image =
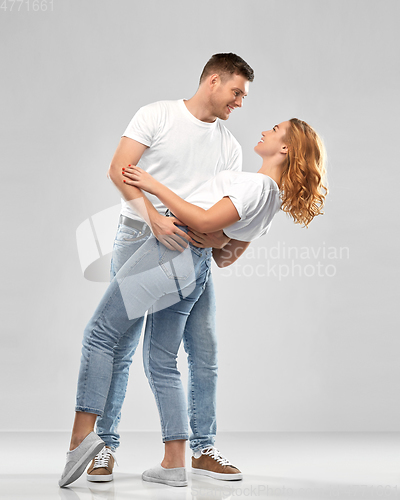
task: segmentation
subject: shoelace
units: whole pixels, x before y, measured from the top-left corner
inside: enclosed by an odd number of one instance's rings
[[[111,455],[114,459],[116,463],[117,463],[114,452],[110,449],[106,447],[104,447],[96,456],[94,460],[94,468],[106,468],[108,467],[108,463]]]
[[[219,450],[214,447],[211,446],[202,450],[201,454],[210,456],[215,460],[221,465],[223,466],[228,465],[232,465],[229,460],[220,454]]]

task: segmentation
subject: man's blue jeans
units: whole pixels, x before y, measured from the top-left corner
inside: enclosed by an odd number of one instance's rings
[[[180,300],[167,307],[160,307],[158,302],[149,312],[145,330],[143,352],[145,371],[154,394],[160,415],[163,441],[188,438],[187,411],[185,396],[176,362],[178,349],[183,336],[185,350],[188,355],[189,378],[188,395],[188,408],[191,428],[190,443],[192,449],[197,450],[213,444],[216,431],[216,404],[217,352],[215,330],[215,297],[209,269],[212,250],[192,247],[193,263],[202,253],[203,265],[197,271],[199,277],[193,290]],[[143,324],[143,316],[127,321],[127,311],[138,303],[131,300],[137,298],[137,277],[131,276],[124,280],[125,290],[121,291],[114,281],[114,291],[110,292],[110,286],[85,331],[82,354],[82,363],[78,385],[77,410],[97,413],[97,432],[109,447],[115,450],[119,445],[118,426],[127,385],[131,361],[137,347]],[[110,277],[121,281],[121,275],[128,266],[141,266],[136,261],[149,261],[149,247],[154,255],[166,248],[151,237],[137,230],[120,224],[115,239]],[[94,372],[91,381],[87,362],[96,346],[104,348],[106,326],[112,334],[111,347],[105,359],[103,353],[92,362]],[[91,397],[88,393],[88,387],[93,385],[93,379],[99,386]],[[167,278],[170,270],[167,263]],[[115,297],[110,301],[110,293]]]

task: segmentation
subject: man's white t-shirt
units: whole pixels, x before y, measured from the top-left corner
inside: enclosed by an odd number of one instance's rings
[[[243,241],[251,241],[265,234],[269,231],[273,217],[280,210],[281,202],[278,186],[274,180],[266,175],[258,173],[223,171],[205,183],[187,197],[187,201],[207,210],[225,196],[229,196],[241,219],[223,230],[226,235],[232,239]]]
[[[199,120],[192,115],[187,108],[183,99],[176,101],[160,101],[140,108],[129,124],[123,135],[149,147],[143,153],[138,165],[180,196],[185,199],[200,186],[218,173],[224,170],[241,171],[242,167],[242,153],[240,145],[219,119],[212,123],[207,123]],[[166,208],[158,198],[153,195],[145,193],[160,214],[165,215]],[[121,214],[138,220],[142,220],[123,199]]]

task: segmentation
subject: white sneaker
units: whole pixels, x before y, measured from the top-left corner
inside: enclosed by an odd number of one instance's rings
[[[180,487],[188,485],[186,469],[185,467],[166,469],[159,464],[154,467],[143,472],[142,477],[143,481],[154,482],[164,484],[171,486]]]
[[[81,443],[76,449],[67,452],[66,464],[60,480],[59,481],[59,486],[64,487],[73,482],[81,476],[90,460],[105,446],[104,441],[97,436],[94,432],[91,432]]]

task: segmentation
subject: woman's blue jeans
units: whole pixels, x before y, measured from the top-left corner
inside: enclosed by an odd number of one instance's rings
[[[169,250],[154,237],[120,224],[115,241],[111,273],[112,280],[93,316],[85,328],[78,384],[76,411],[90,412],[99,415],[96,425],[98,433],[110,448],[116,449],[119,444],[118,425],[127,385],[131,360],[138,344],[145,311],[149,311],[145,332],[143,351],[145,371],[156,400],[160,417],[163,441],[189,438],[186,399],[177,365],[177,354],[182,338],[188,355],[189,377],[188,398],[191,429],[191,448],[196,450],[213,444],[216,430],[215,401],[217,370],[215,327],[215,304],[213,290],[210,278],[211,249],[203,249],[190,245],[183,253]]]

